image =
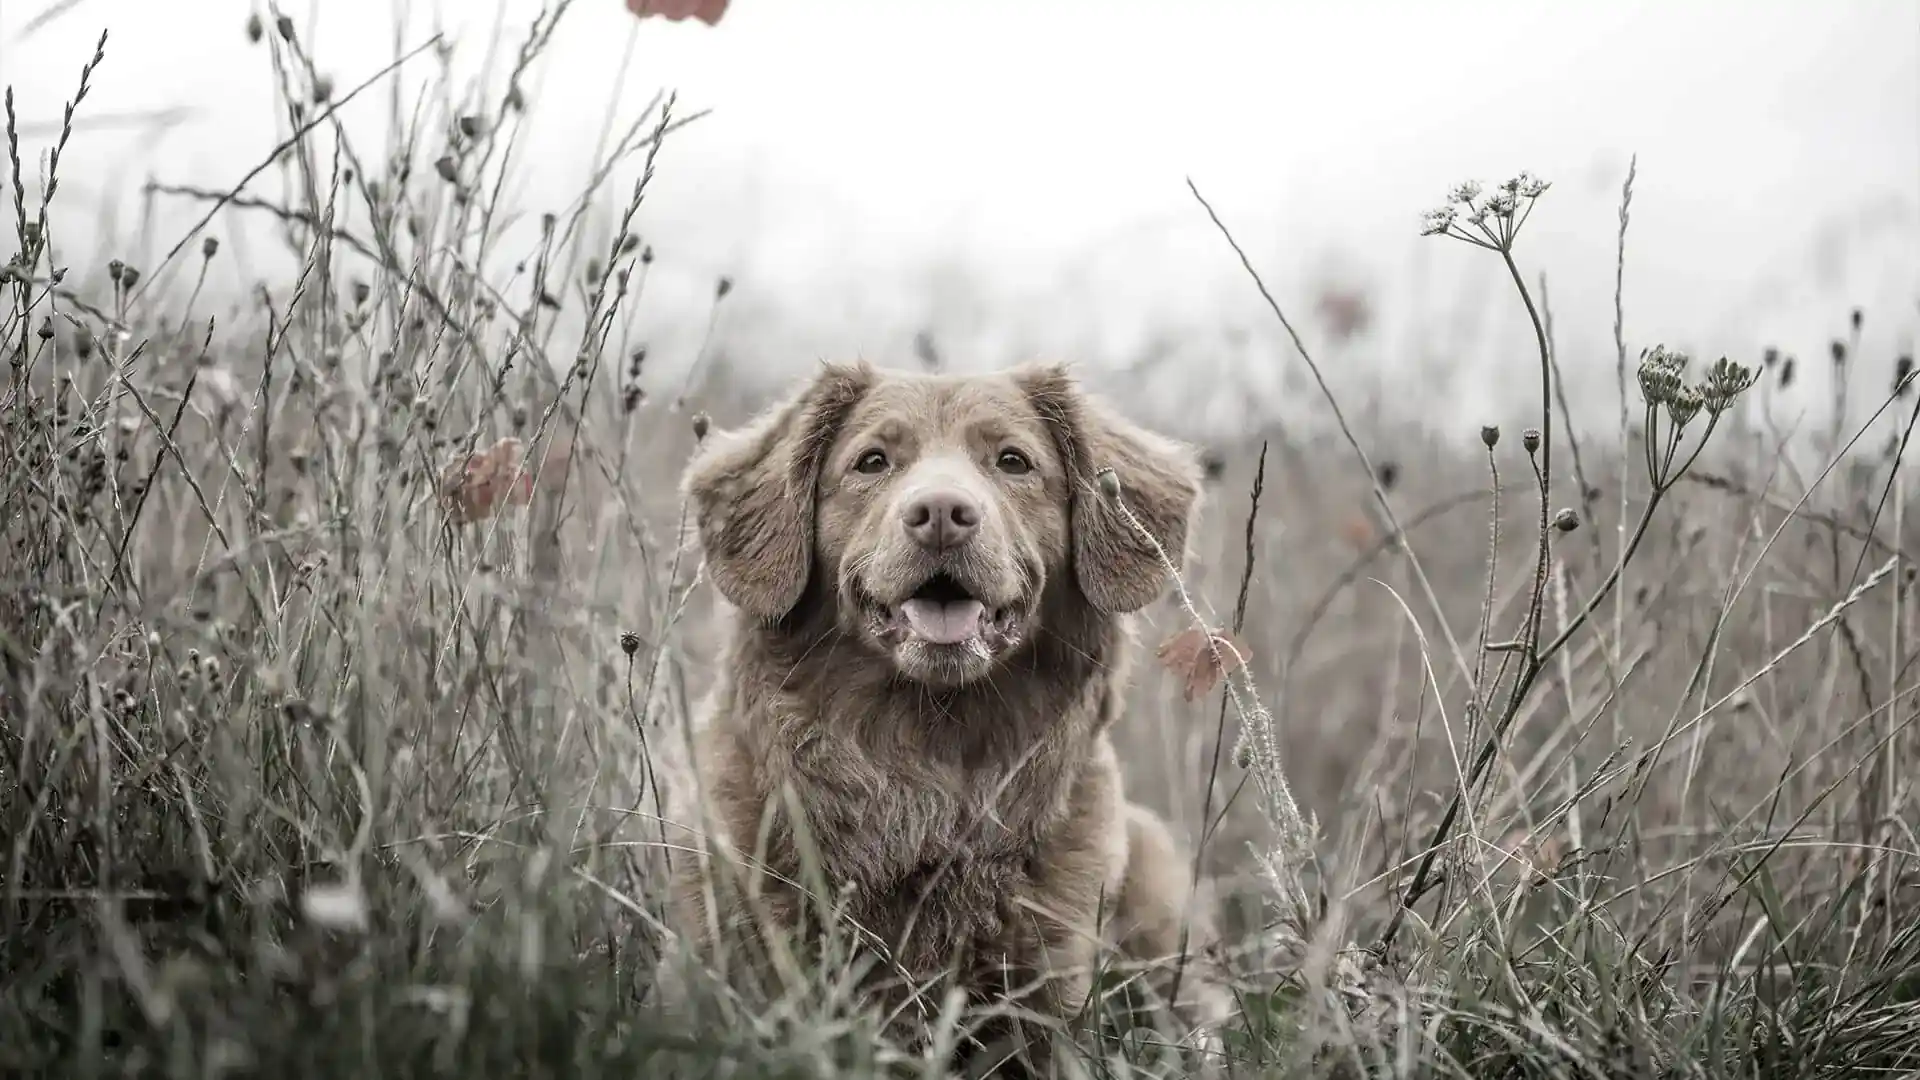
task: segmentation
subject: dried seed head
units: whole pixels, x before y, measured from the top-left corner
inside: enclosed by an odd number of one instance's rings
[[[442,179],[450,184],[458,181],[458,162],[450,155],[443,155],[435,161],[435,170]]]
[[[639,635],[631,631],[621,632],[619,639],[620,648],[625,655],[632,656],[636,654],[640,646],[641,642]]]
[[[1533,428],[1523,429],[1522,438],[1523,449],[1531,455],[1539,449],[1542,437],[1540,430]]]
[[[1667,404],[1667,410],[1674,425],[1678,428],[1683,428],[1707,405],[1704,396],[1698,388],[1689,386],[1681,389]]]
[[[1862,308],[1854,307],[1850,314],[1850,326],[1852,330],[1857,333],[1862,329],[1864,318],[1864,313]]]
[[[1400,474],[1399,464],[1389,460],[1380,463],[1376,469],[1376,480],[1382,490],[1390,492],[1394,489]]]
[[[120,281],[122,288],[131,291],[136,285],[140,278],[140,272],[132,266],[125,266],[122,271]]]
[[[691,420],[692,430],[697,441],[704,441],[711,427],[711,419],[705,412],[695,413]]]
[[[36,331],[36,335],[41,342],[49,341],[56,335],[50,316],[45,316]]]
[[[356,280],[351,284],[351,293],[353,301],[356,307],[364,306],[370,298],[371,289],[367,282]]]
[[[1711,415],[1719,416],[1743,393],[1757,381],[1759,373],[1722,357],[1709,370],[1705,381],[1696,388],[1701,398],[1703,406]]]
[[[654,249],[649,245],[643,248],[640,257],[640,262],[644,265],[650,265],[654,260]]]
[[[1572,532],[1580,526],[1580,519],[1578,514],[1573,508],[1563,508],[1556,512],[1552,520],[1553,527],[1560,532],[1565,533]]]
[[[603,280],[604,270],[602,265],[598,258],[590,258],[585,265],[584,276],[585,282],[590,285],[597,285]]]
[[[254,12],[249,15],[246,24],[246,34],[250,43],[257,44],[262,40],[264,33],[263,23],[258,13]]]
[[[478,138],[486,133],[487,127],[484,118],[475,115],[461,116],[457,122],[458,129],[463,136],[469,139]]]
[[[1662,344],[1643,351],[1637,374],[1643,397],[1648,404],[1656,406],[1669,402],[1683,387],[1683,372],[1689,361],[1688,356],[1682,352],[1669,350]]]
[[[1779,384],[1781,389],[1786,389],[1792,385],[1795,374],[1795,358],[1787,356],[1780,367],[1780,375]]]
[[[219,241],[217,237],[209,236],[203,239],[201,249],[204,260],[211,260],[219,251]]]
[[[1768,346],[1763,352],[1762,360],[1764,368],[1771,369],[1779,363],[1780,355],[1778,348],[1773,346]]]
[[[1904,398],[1911,389],[1909,380],[1914,370],[1914,358],[1911,354],[1899,357],[1896,362],[1894,376],[1894,391],[1896,396]]]
[[[333,81],[330,76],[322,75],[315,75],[311,91],[311,99],[317,105],[323,105],[331,99],[334,89]]]
[[[109,262],[108,269],[108,274],[111,282],[118,286],[121,282],[125,269],[125,265],[120,259],[114,259]]]
[[[629,254],[635,250],[640,244],[640,239],[636,234],[630,233],[626,233],[623,237],[619,246],[619,252],[623,255]]]
[[[1121,493],[1121,486],[1116,472],[1112,468],[1101,469],[1097,476],[1099,488],[1103,495],[1111,500],[1119,500]]]
[[[521,88],[516,85],[509,89],[505,99],[505,104],[508,109],[517,112],[523,111],[526,105],[525,96]]]
[[[1499,442],[1501,435],[1500,429],[1493,425],[1483,425],[1480,431],[1481,442],[1489,449],[1495,448]]]
[[[731,278],[723,275],[717,280],[715,296],[716,300],[725,298],[729,293],[734,285]]]
[[[1847,346],[1845,342],[1839,339],[1833,339],[1830,344],[1830,353],[1832,361],[1835,365],[1843,365],[1847,358]]]
[[[1457,215],[1455,207],[1449,205],[1428,210],[1423,214],[1420,232],[1422,236],[1440,235],[1446,233],[1453,225]]]
[[[290,17],[283,15],[277,17],[275,21],[276,31],[283,40],[292,42],[295,32],[294,23]]]

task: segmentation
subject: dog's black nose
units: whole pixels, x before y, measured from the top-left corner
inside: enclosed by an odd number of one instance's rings
[[[943,551],[963,546],[977,531],[981,518],[980,506],[971,496],[957,489],[946,488],[925,491],[910,499],[902,509],[902,523],[908,534],[917,544],[931,551]]]

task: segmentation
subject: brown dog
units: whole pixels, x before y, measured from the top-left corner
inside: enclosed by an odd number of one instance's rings
[[[1102,938],[1136,961],[1168,961],[1179,947],[1190,892],[1188,868],[1163,823],[1126,799],[1107,731],[1119,711],[1132,641],[1127,616],[1162,595],[1184,547],[1201,486],[1196,453],[1140,429],[1082,394],[1064,367],[1039,367],[982,377],[883,373],[865,365],[825,367],[804,391],[735,432],[709,436],[684,481],[711,581],[738,610],[722,673],[694,752],[711,856],[676,860],[676,895],[685,933],[710,949],[741,919],[790,930],[838,924],[881,954],[872,976],[905,1018],[939,1011],[943,976],[980,1004],[1015,1002],[1032,1018],[1071,1018],[1087,999]],[[1031,1026],[1008,1021],[1003,1032],[1036,1056],[1044,1054]]]

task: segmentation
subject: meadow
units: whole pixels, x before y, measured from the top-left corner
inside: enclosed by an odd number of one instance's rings
[[[381,84],[333,86],[286,18],[247,26],[280,85],[287,139],[225,189],[170,189],[206,214],[156,265],[74,256],[63,246],[59,148],[24,156],[7,96],[12,249],[0,285],[0,1070],[17,1076],[939,1076],[973,1016],[940,1010],[929,1050],[891,1045],[833,962],[807,982],[758,997],[696,979],[694,1017],[669,1019],[656,1006],[664,863],[699,841],[659,803],[714,669],[721,614],[688,536],[677,476],[699,438],[767,403],[715,354],[685,379],[658,377],[629,329],[659,255],[631,225],[684,117],[666,96],[610,145],[597,186],[568,207],[512,221],[505,205],[525,85],[551,26],[533,25],[494,85],[451,88],[369,146],[335,112]],[[1143,654],[1118,740],[1133,796],[1166,813],[1197,852],[1239,1006],[1217,1045],[1201,1046],[1106,982],[1081,1018],[1072,1065],[1090,1076],[1870,1076],[1920,1073],[1920,809],[1915,808],[1916,626],[1902,464],[1920,407],[1910,360],[1860,355],[1865,310],[1838,310],[1828,356],[1683,357],[1634,322],[1625,253],[1632,243],[1632,175],[1621,178],[1613,424],[1580,430],[1559,385],[1553,311],[1521,226],[1553,208],[1552,186],[1528,176],[1435,194],[1423,231],[1503,267],[1535,348],[1501,359],[1540,399],[1524,427],[1451,414],[1408,425],[1334,393],[1313,359],[1340,321],[1247,275],[1295,344],[1327,434],[1274,429],[1210,441],[1205,517],[1174,592],[1142,616]],[[269,226],[294,266],[234,300],[200,289],[235,216]],[[1831,411],[1803,418],[1775,400],[1796,378],[1831,381]],[[65,110],[70,123],[117,43],[104,37]],[[940,368],[933,347],[896,363]]]

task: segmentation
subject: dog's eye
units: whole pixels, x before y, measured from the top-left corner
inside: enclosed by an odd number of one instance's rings
[[[880,473],[886,470],[889,463],[886,454],[878,449],[870,449],[861,454],[854,463],[854,470],[859,473],[872,475]]]
[[[1012,449],[1002,450],[997,460],[997,467],[1003,472],[1013,475],[1023,475],[1031,472],[1033,467],[1031,461],[1019,451]]]

